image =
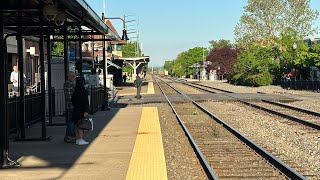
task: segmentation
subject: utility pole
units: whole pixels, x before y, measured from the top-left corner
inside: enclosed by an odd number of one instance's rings
[[[103,2],[103,12],[105,16],[106,17],[107,17],[106,12],[106,0],[102,0]]]
[[[203,56],[203,64],[205,64],[204,51],[204,46],[202,44]]]
[[[139,38],[139,16],[137,19],[137,38],[138,36],[137,41],[137,46],[138,52],[138,56],[140,56],[141,52],[140,46],[139,43],[140,45]]]

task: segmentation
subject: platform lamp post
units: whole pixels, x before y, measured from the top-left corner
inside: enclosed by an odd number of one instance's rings
[[[296,42],[294,42],[292,47],[293,49],[293,61],[297,60],[296,59],[296,52],[297,46]],[[292,72],[293,74],[294,72],[294,81],[295,79],[294,85],[295,87],[293,88],[297,89],[296,86],[296,71],[293,67]]]
[[[118,17],[113,17],[107,18],[105,17],[102,19],[106,20],[113,19],[117,19],[122,21],[123,23],[123,29],[122,40],[126,40],[125,41],[129,40],[128,35],[127,37],[126,23],[135,21],[136,20],[126,21],[125,20],[125,16],[124,18]]]
[[[108,75],[106,71],[107,71],[108,65],[107,67],[106,52],[106,43],[107,42],[103,41],[103,61],[104,63],[103,68],[104,66],[103,72],[104,76],[103,74],[104,80],[103,78],[104,90],[104,102],[102,108],[102,110],[108,110],[110,109],[109,104],[107,98],[107,91],[106,80],[106,76]],[[130,22],[129,21],[125,21],[125,15],[124,18],[117,17],[107,18],[104,15],[104,13],[102,13],[102,20],[104,21],[110,19],[117,19],[122,21],[123,23],[123,32],[122,37],[121,39],[125,41],[129,40],[128,35],[127,37],[126,22]],[[105,40],[105,35],[103,37]]]
[[[296,54],[297,44],[294,42],[292,46],[293,50],[293,61],[297,60],[296,59]]]

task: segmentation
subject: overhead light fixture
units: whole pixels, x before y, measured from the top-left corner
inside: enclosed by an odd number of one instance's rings
[[[126,41],[130,39],[128,38],[126,29],[123,29],[122,40],[125,40]]]
[[[58,12],[57,7],[53,4],[46,4],[43,8],[43,14],[46,19],[50,21],[55,19],[56,16]]]
[[[55,18],[54,19],[55,24],[58,26],[62,26],[63,25],[65,21],[67,16],[64,10],[59,10]]]

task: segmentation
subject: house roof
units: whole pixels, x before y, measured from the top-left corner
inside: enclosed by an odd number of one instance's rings
[[[114,27],[110,21],[111,20],[106,20],[105,22],[106,24],[113,32],[119,36],[119,35],[117,31]]]

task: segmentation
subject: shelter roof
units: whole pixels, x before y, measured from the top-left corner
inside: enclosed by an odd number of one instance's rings
[[[102,17],[98,16],[94,10],[87,4],[85,0],[7,0],[2,2],[4,18],[4,24],[5,28],[13,31],[17,31],[17,25],[22,24],[23,29],[24,33],[29,32],[35,32],[40,31],[41,18],[44,20],[42,24],[44,29],[45,30],[62,29],[63,27],[78,26],[84,26],[90,29],[92,34],[105,34],[109,40],[120,41],[121,39],[120,37],[113,27],[111,27],[105,23]],[[54,4],[58,10],[63,10],[66,14],[67,19],[63,26],[57,26],[54,21],[46,20],[43,14],[44,6],[50,4]]]
[[[148,56],[144,56],[140,57],[120,57],[116,59],[122,60],[125,62],[123,63],[137,62],[141,62],[146,63],[150,62],[150,57]]]

